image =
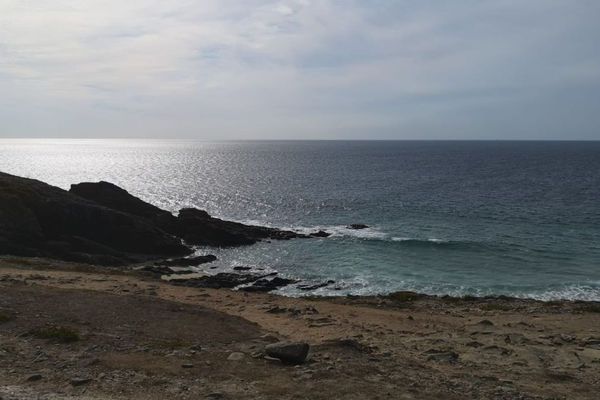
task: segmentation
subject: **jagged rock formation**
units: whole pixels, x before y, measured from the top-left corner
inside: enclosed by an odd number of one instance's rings
[[[251,244],[264,239],[285,239],[308,237],[290,231],[240,224],[211,217],[205,211],[194,209],[182,209],[177,217],[170,213],[133,196],[123,189],[106,182],[76,184],[67,191],[36,180],[19,177],[0,172],[0,254],[46,257],[104,265],[118,265],[164,258],[185,256],[192,252],[188,245],[235,246]]]

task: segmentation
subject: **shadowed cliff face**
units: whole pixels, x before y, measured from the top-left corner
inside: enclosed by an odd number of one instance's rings
[[[105,182],[97,183],[82,183],[71,186],[70,192],[101,205],[123,212],[139,216],[168,233],[181,238],[190,245],[199,245],[223,247],[249,245],[264,239],[285,240],[295,238],[303,238],[308,237],[294,232],[258,226],[246,225],[211,217],[206,211],[190,208],[181,209],[177,216],[141,200],[115,185]]]
[[[187,255],[193,251],[181,241],[192,245],[235,246],[252,244],[263,239],[287,239],[306,236],[276,229],[245,225],[213,218],[204,211],[193,209],[184,209],[176,216],[137,198],[117,186],[106,182],[76,184],[68,191],[38,181],[0,173],[0,254],[46,257],[106,265],[118,265],[154,259]]]
[[[153,258],[189,254],[190,250],[177,238],[167,233],[140,217],[115,210],[87,200],[63,190],[32,179],[27,179],[0,173],[0,254],[51,257],[73,261],[90,262],[101,264],[120,264]]]

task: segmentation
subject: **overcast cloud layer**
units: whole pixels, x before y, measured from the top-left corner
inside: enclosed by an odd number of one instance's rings
[[[318,0],[260,1],[256,0],[85,0],[0,0],[0,137],[182,137],[204,139],[565,139],[600,139],[600,0],[393,1],[373,0],[340,1]]]

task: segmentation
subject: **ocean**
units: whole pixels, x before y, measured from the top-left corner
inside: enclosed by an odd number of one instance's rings
[[[300,231],[325,230],[334,234],[330,238],[265,243],[233,249],[197,249],[198,254],[211,253],[220,258],[209,272],[230,271],[235,266],[247,266],[316,284],[332,279],[336,283],[306,293],[293,285],[279,291],[285,295],[365,295],[407,290],[440,295],[504,295],[542,299],[575,299],[600,301],[600,142],[409,141],[290,141],[212,142],[176,140],[120,140],[0,139],[0,171],[41,180],[68,190],[71,183],[103,180],[113,182],[144,200],[174,212],[183,207],[197,207],[221,218]],[[357,222],[370,226],[366,230],[351,230],[346,226]]]

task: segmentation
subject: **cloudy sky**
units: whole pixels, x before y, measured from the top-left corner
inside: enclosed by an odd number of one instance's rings
[[[600,0],[410,0],[293,0],[273,1],[251,0],[0,0],[0,137],[172,137],[216,139],[600,139]]]

